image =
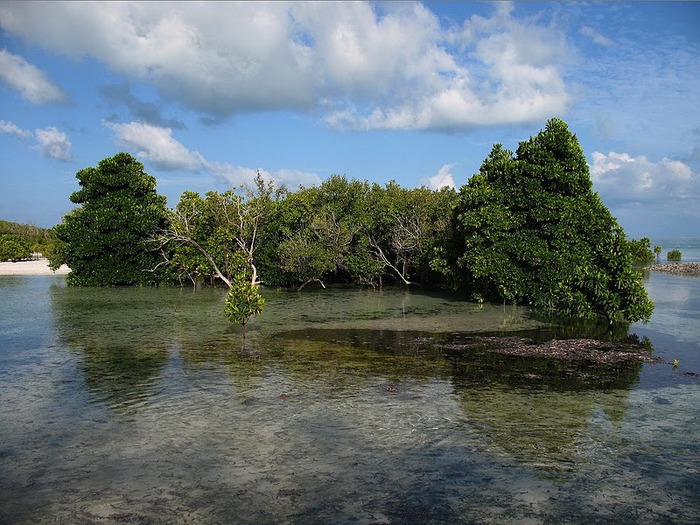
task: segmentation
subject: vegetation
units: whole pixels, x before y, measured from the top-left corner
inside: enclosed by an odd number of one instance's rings
[[[654,306],[648,298],[640,277],[632,268],[632,256],[623,231],[593,190],[587,164],[579,143],[563,121],[553,118],[538,135],[520,144],[515,154],[496,144],[480,169],[461,190],[453,216],[453,256],[443,264],[455,285],[492,301],[511,301],[582,318],[601,315],[611,322],[621,317],[628,321],[649,320]]]
[[[252,283],[243,275],[239,275],[232,281],[230,290],[225,302],[225,313],[230,322],[241,325],[244,338],[246,335],[246,325],[250,318],[261,314],[264,306],[264,300],[260,294],[258,285]]]
[[[70,284],[97,285],[160,283],[222,283],[230,289],[224,312],[231,321],[243,326],[264,308],[258,285],[303,288],[330,283],[381,286],[385,283],[461,289],[481,300],[508,301],[582,318],[602,316],[610,320],[648,320],[654,307],[632,267],[633,261],[653,257],[649,239],[629,240],[593,189],[587,164],[579,143],[563,121],[552,118],[541,133],[520,144],[515,154],[496,144],[480,169],[458,193],[448,187],[435,192],[426,188],[404,189],[394,181],[382,186],[334,175],[317,187],[301,188],[295,192],[277,189],[258,175],[254,187],[204,194],[185,191],[173,210],[165,210],[164,199],[155,193],[155,179],[144,173],[142,165],[123,152],[77,174],[82,188],[70,198],[83,206],[68,214],[55,229],[58,242],[52,265],[67,263],[72,269]]]
[[[652,262],[655,258],[657,253],[656,248],[661,249],[657,246],[652,252],[651,246],[651,242],[649,238],[645,237],[638,240],[630,239],[628,242],[632,256],[633,263],[637,265],[643,265]]]
[[[682,256],[682,254],[680,250],[676,249],[672,249],[667,252],[667,260],[670,261],[680,261]]]
[[[7,235],[11,236],[23,245],[27,246],[31,252],[29,256],[35,252],[41,253],[45,256],[50,253],[53,242],[52,230],[43,228],[30,224],[22,224],[8,221],[0,220],[0,235]]]
[[[0,261],[17,261],[30,258],[33,255],[28,243],[16,235],[6,234],[2,234],[0,237]]]
[[[57,268],[64,263],[72,269],[67,280],[71,285],[105,286],[158,283],[162,278],[154,271],[158,261],[158,254],[148,242],[157,230],[166,226],[167,217],[164,197],[157,195],[155,178],[145,173],[142,164],[126,153],[120,153],[113,157],[102,160],[97,167],[86,168],[76,173],[81,189],[70,196],[71,202],[82,205],[66,215],[61,223],[54,228],[57,241],[49,262],[52,268]]]

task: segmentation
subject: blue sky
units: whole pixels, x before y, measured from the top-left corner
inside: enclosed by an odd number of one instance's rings
[[[0,2],[0,218],[50,227],[73,207],[68,196],[78,188],[74,173],[122,150],[134,154],[157,179],[159,190],[173,207],[184,190],[220,191],[249,181],[256,170],[291,188],[319,183],[334,173],[383,184],[393,179],[407,187],[452,185],[458,188],[477,170],[495,142],[509,149],[540,131],[549,117],[561,117],[578,136],[589,163],[594,187],[631,237],[697,235],[700,216],[700,3],[690,2],[514,2],[341,3],[29,2]]]

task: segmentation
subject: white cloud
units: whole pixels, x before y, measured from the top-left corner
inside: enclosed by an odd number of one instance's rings
[[[106,122],[102,123],[117,134],[118,141],[122,146],[135,149],[137,156],[152,163],[156,166],[168,170],[176,170],[197,171],[208,166],[201,154],[189,150],[179,142],[172,137],[172,130],[139,122],[133,122],[125,124]]]
[[[438,190],[444,187],[448,187],[456,189],[456,185],[451,171],[455,164],[444,164],[436,174],[423,181],[431,190]]]
[[[61,161],[67,162],[72,160],[72,145],[66,134],[54,127],[49,127],[44,129],[37,129],[34,134],[38,143],[35,147],[44,157],[50,158]]]
[[[251,186],[258,171],[265,180],[272,181],[278,187],[284,185],[291,190],[296,191],[301,185],[306,187],[318,185],[322,182],[317,174],[293,169],[283,169],[270,172],[261,168],[257,169],[245,167],[236,166],[229,164],[216,164],[212,166],[212,172],[226,181],[232,186]]]
[[[633,157],[626,153],[611,152],[606,154],[595,151],[592,155],[593,163],[590,168],[591,177],[595,188],[609,202],[660,202],[677,203],[684,200],[700,198],[700,177],[687,165],[682,162],[665,158],[653,163],[645,156]]]
[[[18,127],[18,126],[11,122],[0,120],[0,132],[9,134],[14,135],[20,138],[27,138],[32,136],[32,132]]]
[[[555,30],[512,17],[512,4],[497,4],[493,18],[474,16],[465,21],[461,31],[452,35],[441,31],[435,20],[432,26],[425,21],[421,27],[431,27],[432,31],[419,34],[417,55],[406,57],[405,62],[416,61],[423,67],[408,68],[401,61],[398,67],[418,73],[409,79],[399,71],[395,76],[396,87],[387,91],[388,97],[378,98],[371,111],[361,111],[345,108],[330,114],[326,120],[333,126],[366,129],[436,129],[455,130],[486,125],[519,123],[546,118],[565,112],[571,101],[563,80],[556,66],[556,59],[565,55],[564,38]],[[390,48],[390,54],[401,56],[400,50]],[[383,62],[396,63],[395,59],[387,58]],[[406,37],[414,33],[406,28]],[[456,45],[449,48],[447,41]]]
[[[102,124],[116,133],[118,142],[124,147],[135,150],[135,155],[161,169],[168,170],[180,170],[196,172],[204,171],[213,174],[233,186],[251,185],[258,170],[267,179],[272,181],[278,186],[285,184],[289,187],[295,189],[300,185],[312,185],[317,184],[321,181],[316,174],[296,170],[284,169],[273,172],[209,161],[198,152],[190,150],[172,136],[172,129],[159,127],[139,122],[121,124],[104,121]]]
[[[301,186],[307,187],[319,185],[321,184],[321,179],[317,174],[294,169],[282,169],[274,171],[269,174],[273,181],[279,186],[283,185],[287,186],[290,190],[295,191]]]
[[[492,18],[471,17],[460,30],[442,27],[436,15],[420,3],[315,2],[145,3],[47,3],[19,2],[4,4],[0,10],[0,27],[50,50],[76,56],[91,55],[122,75],[155,85],[164,96],[217,119],[241,112],[320,109],[329,125],[362,129],[465,129],[475,126],[540,120],[563,112],[571,101],[556,63],[565,53],[563,37],[550,27],[514,17],[512,4],[497,4]]]
[[[22,128],[11,122],[0,120],[0,132],[10,134],[23,139],[35,138],[37,143],[33,148],[39,152],[44,157],[66,162],[70,161],[73,159],[71,142],[66,134],[54,127],[49,127],[42,129],[37,129],[33,132]]]
[[[4,49],[0,49],[0,78],[6,83],[21,93],[22,97],[37,105],[48,103],[61,103],[67,100],[65,93],[58,87],[50,81],[45,73],[19,56],[10,53]]]

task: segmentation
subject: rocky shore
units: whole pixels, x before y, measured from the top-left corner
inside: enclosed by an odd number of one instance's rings
[[[680,275],[700,276],[700,262],[673,262],[675,263],[657,264],[653,264],[647,268],[651,271],[657,271]]]

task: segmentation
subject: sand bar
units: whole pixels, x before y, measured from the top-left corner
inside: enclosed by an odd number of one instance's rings
[[[68,266],[63,265],[58,269],[55,272],[49,268],[47,259],[36,260],[13,262],[0,262],[0,276],[15,275],[64,275],[70,272]]]

